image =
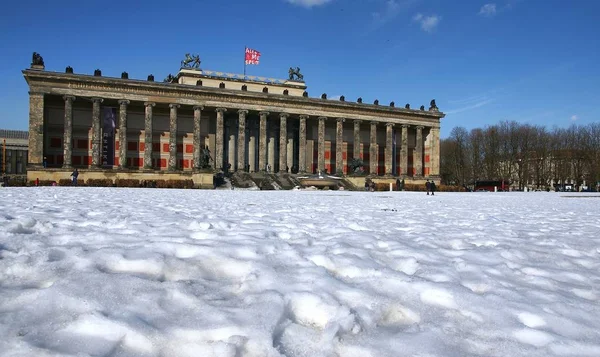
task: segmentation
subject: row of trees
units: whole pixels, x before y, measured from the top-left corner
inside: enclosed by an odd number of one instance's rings
[[[549,187],[552,182],[557,183],[573,182],[578,188],[584,181],[593,187],[600,179],[600,122],[582,126],[574,124],[567,128],[554,128],[550,131],[543,126],[524,124],[513,121],[506,121],[498,124],[468,131],[463,127],[455,127],[448,138],[441,140],[440,172],[442,183],[454,185],[470,185],[477,180],[502,179],[510,181],[521,190],[526,186],[540,188]]]

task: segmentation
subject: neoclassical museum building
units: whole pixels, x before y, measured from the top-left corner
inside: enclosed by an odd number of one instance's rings
[[[393,103],[350,101],[343,97],[331,99],[324,94],[316,98],[308,96],[307,87],[300,74],[290,69],[290,79],[277,79],[203,70],[196,66],[183,66],[177,74],[156,82],[151,74],[145,79],[130,79],[125,71],[120,78],[106,77],[98,69],[92,74],[77,74],[70,66],[63,72],[47,71],[41,56],[35,52],[31,67],[23,71],[30,94],[28,180],[68,178],[72,168],[79,168],[86,177],[119,178],[191,178],[200,186],[211,186],[213,173],[220,170],[256,172],[260,171],[306,173],[324,172],[341,175],[351,174],[350,163],[354,157],[363,160],[366,173],[373,176],[400,177],[408,181],[439,180],[440,140],[440,119],[445,116],[432,100],[429,106],[413,109],[408,105],[397,107]]]

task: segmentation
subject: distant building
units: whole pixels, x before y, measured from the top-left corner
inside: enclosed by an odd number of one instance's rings
[[[2,175],[25,175],[28,161],[28,152],[29,136],[27,131],[9,130],[0,129],[0,151],[0,169]]]
[[[355,101],[346,101],[344,97],[328,99],[326,94],[313,98],[308,97],[307,87],[301,75],[290,68],[290,79],[277,79],[204,70],[183,66],[175,76],[169,75],[165,81],[155,82],[152,74],[146,79],[130,79],[125,71],[120,78],[104,77],[99,69],[92,75],[76,74],[70,66],[62,73],[45,70],[42,57],[36,54],[30,68],[23,71],[30,92],[29,139],[29,179],[66,179],[73,167],[78,167],[85,178],[190,179],[200,185],[212,185],[213,173],[222,170],[314,173],[320,171],[349,175],[352,158],[362,159],[366,173],[373,176],[402,177],[409,181],[439,180],[439,147],[440,119],[445,116],[432,100],[428,106],[397,106],[377,102],[365,103],[359,98]],[[43,157],[47,157],[47,167],[43,167]]]

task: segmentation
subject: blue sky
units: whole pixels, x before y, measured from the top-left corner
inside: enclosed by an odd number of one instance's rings
[[[151,72],[160,81],[170,73],[175,74],[185,53],[199,53],[203,69],[242,73],[244,46],[259,50],[262,54],[260,66],[248,66],[248,74],[284,78],[290,66],[300,66],[312,98],[327,93],[330,98],[343,95],[350,101],[362,96],[366,103],[378,99],[383,105],[393,101],[400,107],[409,102],[413,108],[426,105],[435,97],[438,107],[447,114],[442,123],[442,136],[446,137],[454,126],[474,128],[509,120],[550,127],[599,121],[597,106],[600,101],[600,20],[600,1],[520,0],[451,1],[447,0],[234,0],[174,2],[154,1],[65,1],[23,1],[4,4],[0,19],[0,128],[26,130],[28,126],[28,89],[20,71],[29,66],[33,50],[43,55],[47,70],[63,71],[68,64],[78,73],[92,74],[97,67],[107,76],[120,76],[121,71],[128,71],[131,78],[145,79]]]

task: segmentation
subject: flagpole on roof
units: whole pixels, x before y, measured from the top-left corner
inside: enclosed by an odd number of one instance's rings
[[[245,46],[244,55],[244,80],[246,76],[246,56],[247,46]]]

